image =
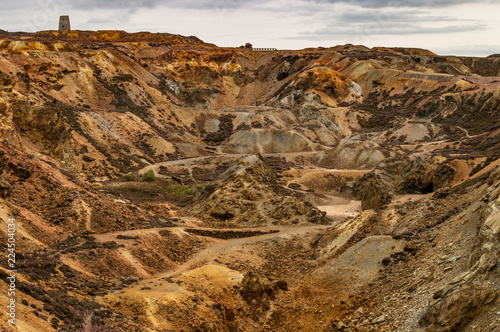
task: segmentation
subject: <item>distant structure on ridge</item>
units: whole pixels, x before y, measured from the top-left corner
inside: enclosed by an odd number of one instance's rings
[[[64,16],[60,16],[59,27],[59,31],[71,31],[70,22],[69,16],[65,15]]]
[[[243,46],[240,46],[239,48],[248,50],[259,51],[277,51],[277,49],[275,48],[254,48],[251,43],[247,43]]]

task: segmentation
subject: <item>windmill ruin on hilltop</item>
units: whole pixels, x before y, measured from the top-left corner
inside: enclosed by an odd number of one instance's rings
[[[70,22],[69,16],[65,15],[61,16],[60,15],[59,27],[59,31],[71,31]]]

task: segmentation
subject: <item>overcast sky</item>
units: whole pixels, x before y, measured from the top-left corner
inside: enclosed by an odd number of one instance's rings
[[[103,0],[20,0],[10,1],[2,0],[0,15],[0,29],[11,31],[35,31],[57,29],[59,15],[70,15],[72,29],[85,30],[118,29],[133,32],[141,31],[164,32],[196,36],[207,42],[222,46],[239,46],[249,41],[255,47],[274,47],[280,49],[297,49],[322,46],[327,47],[349,43],[370,46],[391,46],[427,48],[439,54],[484,56],[500,52],[500,0],[290,0]]]

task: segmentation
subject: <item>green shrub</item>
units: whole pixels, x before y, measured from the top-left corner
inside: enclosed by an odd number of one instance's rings
[[[151,182],[156,181],[156,177],[154,171],[152,170],[150,170],[145,173],[144,173],[143,177],[144,181],[146,181]]]
[[[204,190],[206,184],[200,184],[193,186],[186,186],[175,184],[167,188],[167,192],[178,198],[187,197],[191,197],[195,196],[196,193]]]
[[[178,198],[187,197],[192,197],[194,191],[192,187],[175,184],[175,185],[170,186],[167,190],[169,193]]]
[[[198,191],[203,191],[205,188],[207,184],[205,183],[201,184],[199,184],[195,186]]]
[[[127,181],[136,181],[136,176],[133,174],[125,174],[124,176],[123,174],[123,179]]]

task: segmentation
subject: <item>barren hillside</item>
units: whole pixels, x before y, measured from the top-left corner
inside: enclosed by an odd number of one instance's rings
[[[499,271],[500,239],[499,192],[500,178],[500,58],[443,57],[422,49],[372,48],[350,45],[294,51],[254,51],[236,48],[220,48],[193,37],[145,33],[129,34],[123,31],[11,33],[0,32],[0,246],[2,250],[0,298],[8,303],[8,219],[16,219],[16,327],[9,325],[6,304],[1,307],[1,331],[77,331],[89,319],[97,330],[131,331],[500,331]]]

